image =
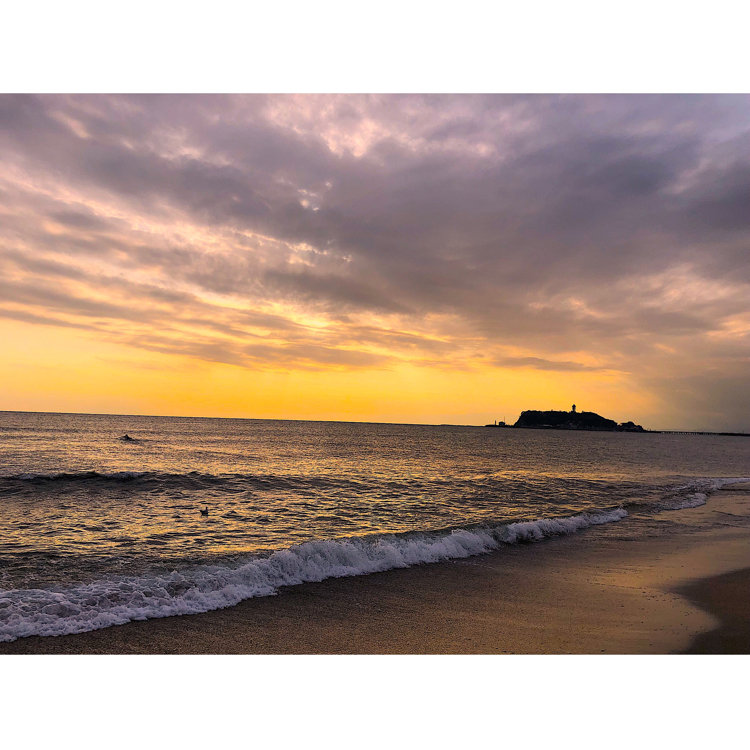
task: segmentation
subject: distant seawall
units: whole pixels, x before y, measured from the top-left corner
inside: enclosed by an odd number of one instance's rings
[[[734,432],[723,432],[701,431],[673,430],[650,430],[647,432],[665,434],[692,435],[703,435],[726,436],[746,437],[750,437],[750,433]]]

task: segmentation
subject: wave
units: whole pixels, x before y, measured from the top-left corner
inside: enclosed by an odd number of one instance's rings
[[[234,567],[209,565],[163,575],[124,577],[105,579],[60,590],[28,589],[0,592],[0,641],[11,641],[21,637],[73,634],[146,619],[197,613],[228,607],[250,598],[273,595],[282,587],[333,578],[355,576],[479,555],[500,549],[503,545],[538,541],[547,537],[571,534],[592,526],[619,521],[629,514],[622,508],[492,526],[455,529],[441,533],[410,533],[307,542],[274,552],[266,557],[253,557]]]
[[[37,472],[26,472],[10,475],[0,476],[0,482],[6,483],[15,482],[49,482],[53,481],[66,482],[92,480],[128,481],[134,479],[160,476],[156,473],[144,471],[126,471],[110,472],[85,471],[83,472],[53,472],[49,473]]]
[[[750,481],[748,477],[734,477],[732,478],[714,478],[701,480],[674,488],[661,502],[654,504],[655,510],[678,510],[699,507],[706,504],[710,495],[714,492],[726,486]]]
[[[299,476],[293,475],[234,473],[214,474],[195,471],[181,473],[175,472],[143,471],[126,470],[109,472],[91,470],[75,472],[28,472],[0,475],[0,488],[27,484],[106,483],[134,483],[189,486],[196,485],[224,485],[242,483],[261,488],[292,489],[303,487],[323,487],[333,486],[337,488],[355,487],[359,488],[368,485],[366,481],[321,475]],[[400,487],[403,483],[384,483]]]
[[[664,510],[675,510],[692,508],[701,506],[706,504],[708,496],[705,492],[697,492],[696,493],[692,493],[678,500],[669,502],[664,504]]]

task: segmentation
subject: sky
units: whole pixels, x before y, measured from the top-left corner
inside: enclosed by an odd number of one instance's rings
[[[579,408],[656,429],[750,430],[750,98],[738,95],[305,95],[0,95],[0,409],[19,410],[466,424],[516,419],[521,409]]]

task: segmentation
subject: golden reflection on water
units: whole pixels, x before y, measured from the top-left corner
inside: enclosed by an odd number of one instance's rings
[[[29,577],[84,575],[151,565],[169,567],[288,547],[309,540],[442,530],[574,514],[659,498],[667,487],[685,484],[687,476],[740,476],[746,469],[745,443],[730,438],[701,440],[694,437],[371,424],[19,414],[1,414],[3,468],[0,485],[7,533],[0,545],[0,561]],[[207,518],[198,512],[208,504]],[[119,440],[126,433],[136,440]]]

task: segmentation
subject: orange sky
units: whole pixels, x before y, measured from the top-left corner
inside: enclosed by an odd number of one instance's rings
[[[467,370],[400,362],[377,368],[349,369],[331,366],[314,369],[255,369],[175,355],[141,351],[73,330],[4,321],[0,326],[7,353],[0,363],[0,377],[4,385],[2,408],[23,410],[231,417],[477,424],[504,418],[514,421],[523,405],[536,408],[569,408],[572,394],[581,409],[594,408],[619,420],[649,412],[649,401],[631,389],[621,375],[541,372],[532,368],[504,368],[480,366]],[[623,394],[627,394],[628,412],[622,408]]]

